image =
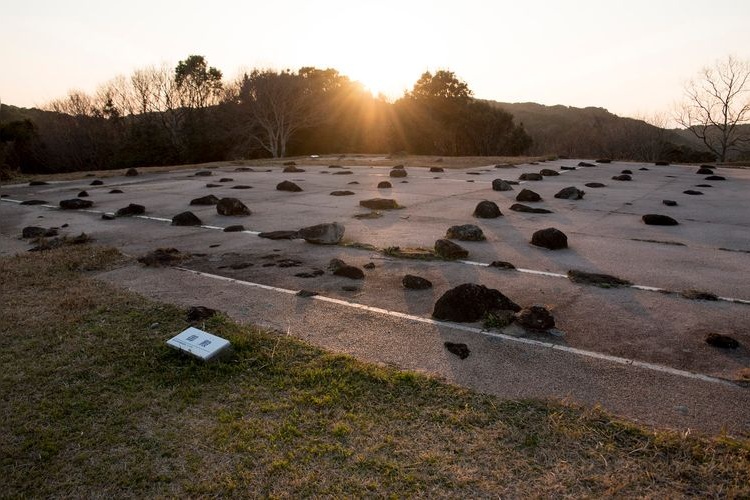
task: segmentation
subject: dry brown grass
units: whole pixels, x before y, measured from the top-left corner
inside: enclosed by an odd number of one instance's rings
[[[343,356],[331,355],[290,338],[235,324],[220,316],[209,320],[204,328],[231,340],[237,353],[231,362],[203,366],[166,348],[164,340],[187,326],[183,310],[136,296],[87,277],[87,272],[115,264],[122,258],[116,251],[87,246],[75,247],[1,259],[0,349],[0,469],[3,497],[69,496],[74,497],[231,496],[293,497],[314,496],[524,497],[529,496],[702,496],[747,497],[750,493],[750,445],[723,437],[707,438],[651,431],[614,420],[603,412],[538,401],[505,401],[445,384],[425,376],[365,364]]]

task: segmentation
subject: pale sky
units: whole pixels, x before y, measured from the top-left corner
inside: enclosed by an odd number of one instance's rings
[[[128,75],[135,69],[165,62],[172,66],[192,53],[203,55],[229,79],[243,68],[264,67],[297,69],[302,66],[330,67],[395,100],[427,70],[449,69],[469,84],[476,97],[501,101],[603,107],[624,116],[668,111],[681,95],[683,83],[703,67],[730,54],[742,59],[750,59],[750,0],[511,0],[396,1],[386,0],[269,0],[265,1],[191,0],[173,1],[153,0],[0,0],[0,101],[26,107],[41,105],[76,88],[92,93],[98,85],[120,74]]]

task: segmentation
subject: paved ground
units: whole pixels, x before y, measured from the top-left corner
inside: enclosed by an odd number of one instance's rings
[[[577,159],[498,169],[492,166],[435,173],[410,167],[406,179],[388,178],[389,169],[351,166],[342,170],[299,165],[306,172],[282,174],[280,166],[239,173],[228,167],[212,170],[211,177],[195,177],[188,171],[108,178],[104,186],[88,186],[92,179],[58,182],[43,186],[5,186],[0,189],[0,251],[7,254],[25,250],[29,245],[17,239],[24,225],[63,226],[70,235],[85,232],[134,256],[163,245],[198,254],[184,266],[203,272],[276,287],[283,291],[265,290],[182,272],[133,267],[108,273],[106,278],[160,299],[217,306],[240,320],[264,323],[329,348],[373,360],[434,373],[475,388],[510,397],[566,397],[585,404],[599,403],[619,414],[653,424],[716,430],[723,426],[738,432],[750,432],[750,388],[669,373],[668,368],[734,381],[750,366],[750,304],[728,301],[692,301],[676,295],[630,288],[604,289],[575,284],[562,277],[570,268],[612,274],[639,284],[671,290],[698,289],[740,301],[750,301],[750,209],[746,193],[750,191],[750,170],[717,169],[726,181],[706,181],[696,167],[617,163],[570,171],[536,182],[527,182],[508,192],[491,191],[492,178],[517,179],[520,174],[577,165]],[[217,229],[174,227],[163,221],[143,219],[102,220],[99,213],[62,211],[36,206],[21,206],[13,201],[42,199],[55,206],[60,200],[74,197],[83,188],[89,192],[95,211],[111,212],[132,202],[147,206],[147,216],[165,219],[190,208],[207,226],[222,227],[241,222],[251,232],[295,228],[337,220],[346,226],[345,241],[378,246],[429,247],[453,224],[473,223],[483,228],[488,241],[462,244],[470,251],[469,263],[428,262],[392,259],[373,251],[341,246],[321,247],[298,241],[269,241],[250,232],[224,233]],[[421,322],[414,318],[429,318],[435,300],[447,289],[465,282],[477,282],[500,290],[521,305],[544,304],[552,310],[563,336],[530,335],[514,327],[504,332],[513,337],[541,341],[568,348],[656,364],[667,369],[638,368],[568,351],[498,339],[446,325]],[[239,197],[254,213],[246,218],[230,218],[217,215],[214,207],[188,207],[189,199],[208,194]],[[325,268],[333,256],[355,265],[375,264],[362,282],[326,275],[302,279],[294,274]],[[532,232],[554,226],[568,234],[570,249],[552,252],[528,244]],[[523,187],[537,191],[545,201],[533,205],[553,210],[554,214],[534,215],[507,210]],[[393,198],[406,208],[384,212],[380,219],[358,220],[351,216],[370,211],[357,206],[360,200],[375,197]],[[727,352],[706,345],[702,340],[708,331],[733,335],[741,348]],[[476,204],[485,199],[497,202],[505,216],[494,220],[474,219],[471,215]],[[403,290],[399,281],[408,272],[433,280],[434,289],[416,292]],[[442,341],[456,339],[469,344],[473,354],[463,362],[443,349]],[[645,226],[639,218],[646,213],[669,214],[681,223],[675,227]],[[583,201],[555,200],[553,194],[569,185],[586,190]],[[503,259],[525,270],[549,272],[553,275],[501,270],[475,265]],[[286,292],[305,288],[344,302],[337,303],[298,298]],[[300,193],[279,192],[274,187],[282,180],[293,180],[305,190]],[[610,179],[625,168],[634,171],[631,183]],[[351,306],[357,304],[408,314],[406,318]],[[346,188],[356,194],[337,198],[328,193]],[[279,267],[283,258],[299,261],[298,267]],[[384,179],[394,184],[389,190],[375,188]],[[704,192],[700,197],[682,194],[687,188]],[[585,188],[585,182],[606,183],[604,188]],[[662,205],[663,198],[678,201],[676,208]],[[252,189],[231,189],[239,183]],[[124,194],[108,194],[115,187]]]

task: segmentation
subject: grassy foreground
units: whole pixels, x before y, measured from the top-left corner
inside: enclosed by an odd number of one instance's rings
[[[238,325],[222,317],[210,319],[205,328],[232,341],[237,355],[231,362],[204,366],[168,349],[163,342],[187,326],[182,309],[148,300],[86,277],[87,272],[115,264],[121,258],[115,250],[86,245],[0,259],[0,478],[0,496],[16,497],[270,496],[557,496],[750,496],[750,444],[723,438],[707,438],[652,431],[616,421],[602,412],[536,401],[504,401],[445,384],[424,376],[361,363],[347,357],[328,354],[287,337]]]

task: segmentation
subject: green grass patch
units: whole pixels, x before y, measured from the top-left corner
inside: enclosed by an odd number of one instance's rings
[[[187,326],[183,309],[145,299],[90,278],[89,272],[115,264],[122,258],[114,251],[87,245],[0,259],[0,333],[3,348],[0,352],[0,472],[3,478],[3,497],[193,496],[494,496],[749,496],[750,446],[728,437],[708,438],[648,430],[615,420],[603,412],[538,401],[505,401],[452,386],[422,375],[362,363],[348,357],[327,353],[289,337],[239,325],[220,315],[207,320],[204,328],[233,342],[235,354],[227,363],[203,364],[167,348],[164,341]]]

